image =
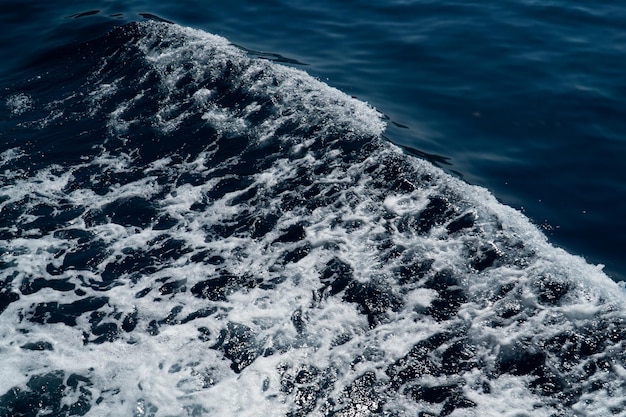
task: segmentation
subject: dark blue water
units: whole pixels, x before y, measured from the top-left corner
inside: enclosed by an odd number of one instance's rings
[[[85,416],[181,417],[186,416],[448,416],[583,417],[626,416],[626,309],[624,244],[625,112],[623,7],[513,1],[491,4],[426,2],[258,3],[235,1],[222,6],[196,2],[93,2],[50,3],[2,2],[0,65],[0,417]]]
[[[615,1],[594,5],[573,1],[549,2],[508,1],[499,3],[402,1],[366,2],[256,2],[238,1],[216,4],[197,1],[159,2],[142,1],[136,2],[4,2],[1,16],[4,35],[0,42],[1,74],[6,78],[20,77],[20,70],[51,48],[96,37],[113,26],[141,18],[140,13],[150,13],[175,22],[224,36],[234,43],[256,51],[279,54],[304,64],[299,67],[345,92],[366,101],[387,115],[392,122],[386,136],[392,141],[442,158],[442,166],[469,182],[487,187],[503,202],[523,211],[557,244],[593,263],[605,264],[607,272],[617,281],[626,278],[626,261],[622,251],[626,244],[626,132],[625,35],[626,7]]]

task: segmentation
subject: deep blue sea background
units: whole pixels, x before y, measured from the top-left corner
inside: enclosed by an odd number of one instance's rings
[[[0,87],[32,76],[28,69],[58,47],[98,37],[117,25],[146,18],[145,13],[222,36],[262,56],[302,68],[325,82],[376,107],[389,117],[388,139],[409,148],[469,182],[488,188],[504,203],[520,209],[545,231],[552,241],[572,253],[584,256],[589,262],[605,264],[607,273],[616,280],[626,280],[626,163],[626,4],[616,1],[601,2],[508,0],[497,2],[463,1],[265,1],[232,0],[227,2],[191,1],[0,1],[0,23],[4,33],[0,40]]]

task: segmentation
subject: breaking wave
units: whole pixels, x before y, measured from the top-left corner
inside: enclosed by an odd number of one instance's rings
[[[593,416],[626,415],[624,290],[584,260],[552,246],[524,215],[498,202],[487,190],[467,184],[384,140],[384,119],[375,109],[295,69],[249,55],[218,36],[164,22],[149,21],[120,26],[98,40],[53,51],[38,64],[37,74],[2,90],[7,113],[1,121],[0,207],[0,415],[252,416],[269,415],[302,416]]]

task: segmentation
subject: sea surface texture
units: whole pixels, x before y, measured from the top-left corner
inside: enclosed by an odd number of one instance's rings
[[[509,100],[496,97],[465,77],[480,70],[485,84],[513,82],[494,78],[495,67],[480,63],[450,69],[445,47],[438,54],[419,38],[456,13],[458,48],[478,48],[471,13],[501,18],[506,9],[513,27],[539,39],[543,26],[597,19],[598,31],[624,18],[623,9],[605,4],[600,12],[569,4],[511,2],[497,7],[466,3],[389,2],[378,6],[283,4],[214,6],[183,2],[128,6],[94,3],[93,10],[70,2],[61,7],[3,2],[8,11],[0,95],[0,332],[0,416],[177,416],[494,416],[521,417],[626,416],[626,296],[620,278],[620,247],[590,255],[612,262],[611,278],[598,265],[557,246],[559,230],[501,202],[509,198],[523,200],[529,189],[552,193],[550,178],[528,174],[543,169],[542,158],[550,159],[557,177],[564,167],[548,155],[568,140],[560,129],[590,140],[587,148],[562,155],[566,162],[610,148],[615,159],[623,150],[624,97],[616,84],[621,59],[603,67],[609,87],[580,78],[580,95],[557,98],[551,93],[508,121],[502,113],[522,105],[539,84],[511,84]],[[405,81],[380,77],[390,56],[375,62],[365,45],[385,26],[429,17],[434,20],[424,27],[411,26],[416,38],[399,50],[390,42],[387,54],[408,54],[399,64],[439,60],[440,76],[421,86],[408,84],[396,102],[387,94]],[[589,188],[579,192],[598,200],[591,212],[615,214],[590,236],[623,243],[623,206],[603,207],[604,191],[593,191],[606,176],[582,166],[579,173]],[[491,190],[485,187],[522,161],[532,166],[514,178],[525,178],[525,186]],[[520,134],[507,144],[464,143],[481,129],[485,136],[504,134],[517,119]],[[317,31],[337,34],[337,43],[305,42],[312,29],[297,22],[303,14],[318,22]],[[524,125],[557,100],[563,104],[544,127]],[[554,65],[544,46],[522,58]],[[624,197],[620,176],[607,185],[616,200]],[[209,33],[206,21],[216,22],[217,32],[235,32],[235,40]],[[585,30],[572,28],[564,38],[584,42]],[[617,177],[624,166],[593,160]],[[537,145],[546,155],[527,161],[522,156]],[[286,29],[302,26],[301,38],[281,36]],[[549,125],[572,111],[571,126]],[[347,42],[348,28],[370,34]],[[565,246],[585,248],[585,239],[572,237]],[[600,108],[577,106],[591,94]],[[619,47],[617,43],[595,47],[591,55]],[[274,26],[274,39],[258,37]],[[488,25],[495,40],[506,36]],[[557,220],[569,218],[552,205]],[[575,189],[564,179],[564,195]],[[421,58],[408,50],[424,47]],[[488,159],[499,174],[491,177]]]

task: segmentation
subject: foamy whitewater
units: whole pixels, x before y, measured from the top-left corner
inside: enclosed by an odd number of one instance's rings
[[[555,247],[520,213],[499,203],[487,190],[469,185],[406,153],[383,138],[384,119],[379,112],[296,69],[251,56],[222,38],[172,24],[147,22],[125,25],[90,43],[57,51],[38,75],[1,93],[7,117],[0,172],[0,416],[534,416],[626,416],[625,291],[594,266]]]

